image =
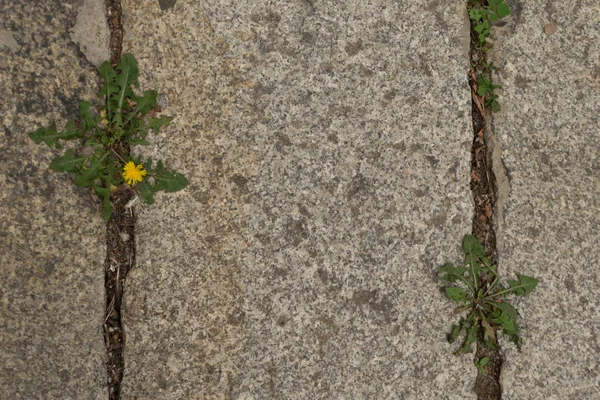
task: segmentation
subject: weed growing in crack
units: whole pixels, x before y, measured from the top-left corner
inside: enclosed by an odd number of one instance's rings
[[[496,112],[500,111],[501,107],[497,100],[499,96],[495,93],[495,89],[501,88],[501,86],[492,84],[491,82],[489,73],[484,72],[477,78],[477,94],[484,98],[485,107],[491,107],[492,111]]]
[[[473,360],[473,362],[479,371],[479,372],[483,374],[484,369],[483,368],[490,362],[490,358],[488,357],[480,357],[482,358]]]
[[[508,294],[523,296],[530,294],[536,287],[538,283],[537,279],[523,275],[517,275],[517,280],[508,280],[508,287],[500,284],[496,268],[486,256],[484,248],[480,242],[472,235],[466,235],[462,246],[465,256],[464,266],[458,266],[448,263],[441,267],[437,275],[442,280],[453,283],[458,283],[458,285],[445,287],[447,297],[457,303],[456,313],[468,311],[467,317],[461,317],[459,323],[453,326],[448,338],[450,344],[459,338],[461,331],[465,330],[466,334],[462,346],[454,353],[458,355],[472,352],[471,345],[477,341],[481,334],[487,347],[497,349],[498,345],[496,332],[500,329],[520,348],[521,342],[517,320],[517,310],[505,299]],[[474,361],[477,369],[482,369],[489,361],[484,358]]]
[[[58,131],[54,121],[48,128],[40,128],[28,134],[38,144],[43,142],[50,147],[62,149],[61,141],[78,140],[82,147],[76,152],[72,149],[67,149],[63,155],[55,157],[49,166],[53,171],[74,173],[74,184],[79,187],[91,187],[103,200],[103,216],[107,221],[113,212],[110,197],[111,193],[117,190],[131,188],[148,204],[154,203],[153,194],[159,191],[174,192],[183,189],[187,184],[186,178],[181,174],[166,168],[159,160],[154,167],[151,157],[145,160],[131,158],[129,151],[130,145],[147,145],[146,137],[151,130],[155,134],[171,121],[172,117],[156,117],[156,113],[161,111],[157,103],[157,91],[147,90],[140,97],[135,94],[133,88],[138,86],[138,69],[137,62],[131,54],[124,54],[115,71],[107,60],[102,64],[99,70],[104,82],[98,96],[104,98],[104,104],[95,114],[90,111],[91,104],[86,101],[80,102],[80,118],[68,121],[62,131]]]
[[[489,49],[490,45],[488,41],[491,35],[490,27],[491,23],[510,15],[510,10],[508,5],[502,0],[469,0],[468,7],[468,11],[469,17],[472,23],[473,35],[477,40],[475,48],[481,60]],[[501,107],[497,100],[499,96],[495,93],[495,89],[501,89],[501,85],[495,85],[491,84],[491,73],[495,68],[490,64],[483,62],[479,65],[472,66],[474,73],[477,77],[476,81],[477,87],[477,95],[483,98],[484,107],[489,107],[495,112],[500,111]]]
[[[486,46],[488,37],[490,36],[490,22],[494,22],[511,14],[507,4],[504,3],[504,0],[469,0],[469,17],[473,23],[473,28],[478,35],[480,45]]]

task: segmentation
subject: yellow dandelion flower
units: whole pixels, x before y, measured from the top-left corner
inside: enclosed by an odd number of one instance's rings
[[[146,177],[147,171],[143,169],[143,164],[136,165],[132,160],[126,163],[123,169],[123,173],[122,175],[125,181],[130,185],[134,185],[142,181],[145,175]]]

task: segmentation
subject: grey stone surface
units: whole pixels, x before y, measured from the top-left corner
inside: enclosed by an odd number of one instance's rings
[[[506,27],[493,31],[496,37],[492,58],[500,69],[495,81],[504,87],[501,100],[503,111],[494,117],[495,133],[502,146],[502,158],[509,183],[508,191],[502,199],[503,213],[499,216],[498,243],[501,273],[509,276],[519,272],[540,277],[539,287],[532,295],[517,302],[522,319],[523,350],[519,352],[509,343],[504,344],[506,360],[503,372],[504,399],[600,399],[600,277],[598,267],[600,263],[600,140],[600,8],[597,0],[572,1],[510,1],[513,12]],[[555,33],[545,27],[555,23]]]
[[[106,18],[105,0],[84,0],[84,1],[78,12],[76,22],[71,31],[71,39],[79,45],[81,51],[91,63],[97,67],[110,58],[109,44],[110,34]]]
[[[168,95],[167,113],[177,117],[147,151],[188,176],[191,186],[176,194],[158,196],[156,204],[139,210],[137,267],[129,274],[123,313],[127,338],[123,399],[268,399],[388,398],[393,399],[472,399],[475,372],[470,357],[454,358],[444,336],[454,319],[450,305],[439,291],[434,272],[443,261],[459,259],[459,242],[470,229],[473,208],[468,187],[471,137],[470,93],[466,77],[468,69],[468,25],[464,4],[452,0],[437,2],[379,0],[371,2],[305,1],[179,1],[165,12],[156,1],[126,0],[123,4],[126,20],[125,50],[139,59],[142,89],[156,89]]]
[[[53,119],[64,120],[73,115],[80,99],[94,99],[97,88],[97,77],[69,40],[68,30],[74,22],[79,2],[51,1],[25,2],[2,1],[0,5],[3,29],[9,32],[17,46],[0,47],[0,186],[0,274],[2,278],[0,293],[0,399],[103,399],[107,398],[102,327],[103,317],[103,287],[104,225],[99,209],[85,190],[75,189],[70,177],[49,171],[48,164],[57,151],[34,144],[26,133]]]

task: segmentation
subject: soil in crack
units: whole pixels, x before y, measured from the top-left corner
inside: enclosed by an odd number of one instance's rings
[[[109,400],[118,400],[120,395],[120,387],[124,372],[123,347],[125,343],[125,335],[122,327],[121,312],[121,305],[125,280],[128,271],[135,265],[135,251],[134,230],[135,216],[133,207],[126,207],[133,196],[130,189],[116,190],[111,196],[111,200],[113,207],[113,212],[107,224],[107,254],[105,264],[106,319],[104,324],[105,342],[107,350],[107,365],[109,392]]]
[[[485,119],[473,101],[473,116],[474,138],[472,149],[471,180],[471,188],[475,205],[475,209],[472,227],[473,235],[477,237],[484,246],[486,253],[493,263],[497,264],[496,238],[493,223],[494,189],[494,176],[489,161],[485,139]],[[488,357],[489,361],[483,373],[479,371],[476,381],[475,390],[479,400],[500,400],[502,392],[500,381],[502,362],[499,349],[491,349],[484,343],[482,333],[477,343],[476,358]],[[476,90],[472,93],[476,94]]]
[[[104,336],[107,353],[108,392],[110,400],[119,400],[120,396],[121,383],[124,375],[124,354],[125,336],[122,325],[121,312],[122,299],[124,294],[123,290],[127,273],[135,264],[135,243],[134,232],[135,216],[133,207],[127,207],[134,195],[130,189],[120,188],[111,194],[110,198],[113,209],[112,215],[107,223],[106,237],[107,253],[105,261],[105,313]],[[110,31],[110,38],[109,49],[111,55],[110,62],[113,67],[117,66],[121,59],[123,35],[122,14],[121,0],[105,0],[107,20]],[[128,145],[121,145],[116,151],[123,156],[129,155],[130,150]]]
[[[489,118],[489,112],[485,108],[483,98],[477,95],[477,75],[481,64],[485,62],[485,55],[480,49],[478,35],[471,25],[471,49],[470,56],[472,68],[469,78],[472,94],[472,119],[474,136],[472,148],[471,175],[471,188],[474,200],[475,206],[472,228],[472,233],[482,243],[489,258],[497,265],[496,237],[493,222],[493,215],[495,196],[495,179],[486,142],[486,131],[490,125],[486,125],[486,118]],[[502,388],[500,384],[502,361],[499,349],[492,349],[485,345],[482,332],[477,342],[476,359],[488,357],[489,361],[483,371],[479,371],[476,379],[475,390],[478,400],[500,400],[502,395]]]

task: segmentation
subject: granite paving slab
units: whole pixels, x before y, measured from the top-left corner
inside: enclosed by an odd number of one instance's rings
[[[498,245],[501,274],[512,275],[517,272],[538,277],[541,283],[533,294],[516,302],[521,315],[523,346],[521,353],[510,343],[503,343],[505,358],[502,379],[505,399],[600,399],[600,277],[598,270],[600,259],[600,124],[600,9],[598,1],[588,0],[571,2],[531,0],[527,1],[507,1],[513,10],[506,26],[493,30],[496,38],[491,59],[499,68],[495,82],[503,86],[501,101],[503,111],[494,116],[494,129],[501,148],[495,150],[504,167],[497,165],[497,173],[505,177],[498,209]]]
[[[470,230],[473,206],[469,189],[470,150],[472,139],[470,89],[467,81],[469,24],[464,3],[453,1],[278,1],[172,1],[124,0],[125,50],[139,59],[142,89],[159,89],[164,112],[176,117],[147,152],[187,175],[191,185],[181,192],[158,197],[154,206],[140,208],[137,233],[138,267],[129,273],[123,312],[127,341],[122,399],[240,399],[423,398],[472,399],[475,371],[470,357],[456,358],[444,337],[454,318],[434,275],[441,262],[460,259],[460,241]]]
[[[94,100],[98,82],[94,66],[88,63],[78,47],[71,41],[70,32],[76,21],[82,1],[2,1],[0,5],[0,113],[2,127],[0,134],[0,272],[2,279],[0,293],[0,399],[106,399],[105,353],[102,328],[104,309],[104,223],[96,203],[87,191],[75,188],[70,176],[49,171],[48,165],[57,152],[43,145],[36,145],[26,134],[56,119],[63,122],[76,115],[80,99]]]

